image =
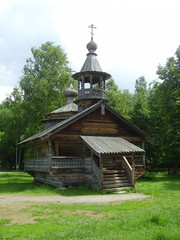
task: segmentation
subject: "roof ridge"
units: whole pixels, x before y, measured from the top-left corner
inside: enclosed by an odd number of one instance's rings
[[[17,144],[20,145],[26,142],[33,141],[33,140],[41,138],[41,139],[45,139],[56,132],[67,126],[73,122],[73,120],[78,120],[85,115],[86,115],[86,112],[89,113],[98,107],[103,101],[104,100],[100,100],[99,102],[91,106],[83,111],[73,115],[66,119],[50,127],[49,128],[42,131],[36,134],[35,134],[28,138],[24,140]],[[48,133],[53,132],[50,134]],[[62,126],[65,125],[64,127]],[[60,128],[61,127],[63,128]],[[56,129],[58,130],[55,130]],[[53,131],[54,130],[56,131]],[[46,136],[48,137],[45,137]]]

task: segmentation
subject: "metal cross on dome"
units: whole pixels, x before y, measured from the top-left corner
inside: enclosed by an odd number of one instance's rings
[[[97,29],[96,28],[92,23],[91,25],[87,27],[91,28],[91,42],[93,39],[93,34],[94,36],[93,29]]]

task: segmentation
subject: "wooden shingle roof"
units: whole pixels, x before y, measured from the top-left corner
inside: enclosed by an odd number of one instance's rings
[[[84,142],[93,152],[99,156],[102,154],[124,154],[139,153],[143,153],[146,152],[142,149],[129,142],[122,138],[117,137],[99,136],[81,136],[81,137]]]
[[[78,108],[77,104],[76,104],[72,102],[72,103],[67,104],[63,106],[62,107],[55,110],[50,113],[49,115],[54,114],[56,114],[68,112],[78,112]]]

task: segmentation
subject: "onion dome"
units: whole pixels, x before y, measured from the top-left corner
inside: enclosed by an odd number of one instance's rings
[[[90,54],[91,53],[95,53],[95,51],[96,51],[98,46],[97,45],[92,39],[87,45],[88,46],[86,46]]]
[[[67,97],[74,97],[78,96],[78,92],[73,86],[71,82],[69,87],[70,88],[68,88],[64,91],[64,95]]]

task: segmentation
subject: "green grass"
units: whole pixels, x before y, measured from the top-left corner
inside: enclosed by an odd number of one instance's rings
[[[92,204],[91,205],[85,204],[63,205],[56,204],[40,205],[35,205],[27,207],[23,210],[32,215],[32,217],[36,217],[35,223],[19,225],[9,225],[10,220],[6,219],[1,221],[0,239],[26,240],[42,240],[46,239],[51,240],[67,239],[108,240],[180,240],[180,206],[179,202],[180,196],[180,182],[178,176],[169,176],[161,173],[148,176],[148,174],[137,182],[135,192],[139,192],[151,195],[151,197],[143,200],[136,200],[119,203],[104,204],[100,205]]]
[[[104,194],[104,192],[102,191],[94,191],[87,187],[86,186],[74,187],[67,189],[62,190],[57,188],[41,184],[34,183],[33,178],[29,174],[22,172],[11,172],[7,173],[0,173],[0,194],[39,194],[54,195],[58,195],[58,194],[67,196],[86,195]]]

